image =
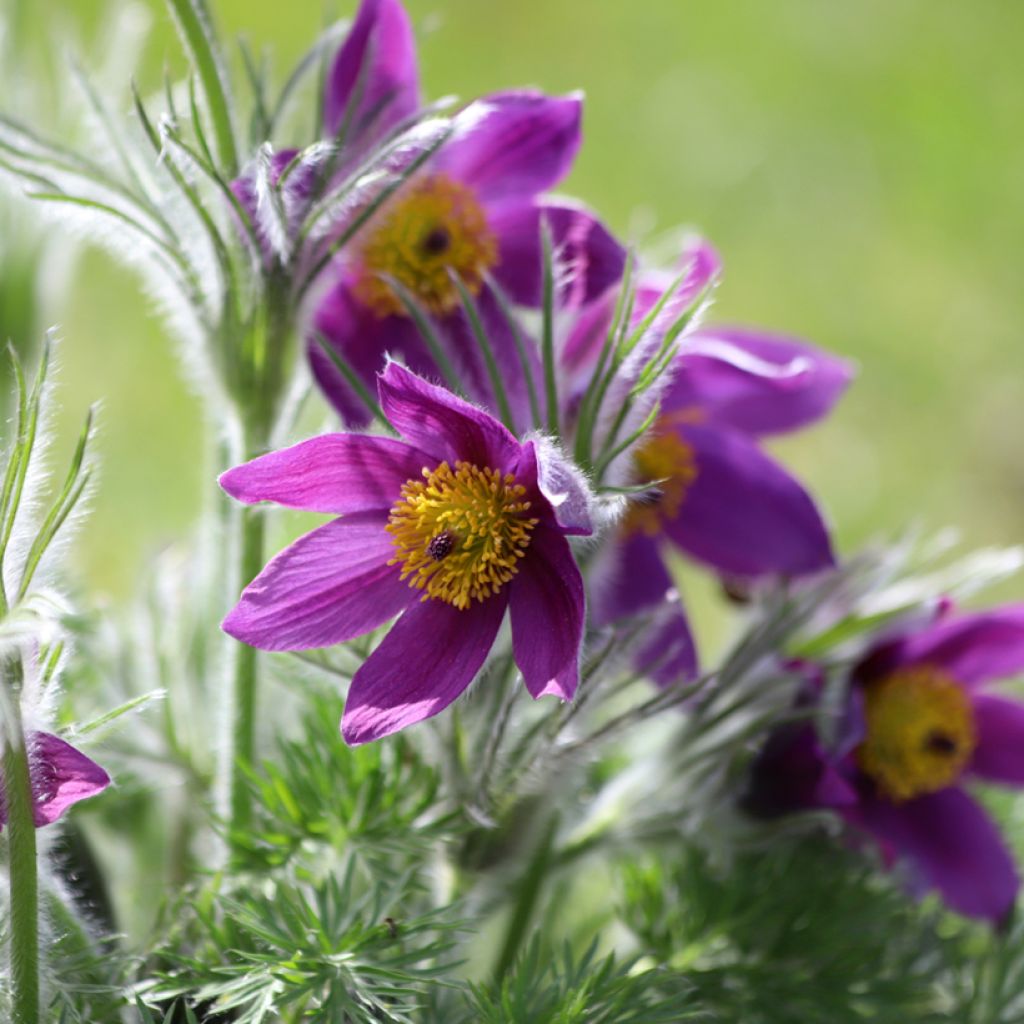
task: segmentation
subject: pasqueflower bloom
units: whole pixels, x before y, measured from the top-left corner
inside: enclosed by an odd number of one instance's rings
[[[323,85],[323,129],[325,141],[338,145],[342,149],[333,165],[338,172],[362,159],[374,145],[418,111],[420,104],[415,41],[409,18],[399,0],[362,0],[354,21],[333,62]],[[324,153],[313,151],[305,161],[295,148],[285,148],[270,155],[270,180],[281,185],[281,202],[287,219],[292,220],[303,210],[313,190],[315,178],[324,162]],[[257,167],[251,164],[232,184],[233,192],[258,228],[265,222],[257,215],[259,204],[270,200],[259,195]],[[287,167],[289,173],[284,183],[279,180]]]
[[[436,331],[467,392],[492,409],[498,408],[489,374],[465,312],[456,277],[472,297],[493,350],[517,429],[528,425],[528,373],[539,375],[539,360],[530,348],[524,368],[503,303],[536,308],[542,300],[542,221],[547,221],[561,274],[559,299],[563,306],[591,302],[622,274],[624,251],[595,217],[580,206],[537,198],[567,174],[580,143],[581,97],[551,97],[527,89],[496,94],[476,101],[456,116],[451,140],[363,228],[337,262],[337,279],[315,310],[310,353],[314,374],[325,393],[351,426],[365,423],[367,414],[315,337],[322,335],[368,386],[384,364],[385,353],[400,354],[409,366],[425,375],[439,372],[400,293],[405,292],[434,323]]]
[[[391,362],[378,379],[381,409],[403,439],[343,433],[325,435],[261,457],[224,473],[220,485],[241,502],[268,502],[341,516],[304,536],[274,558],[244,592],[223,623],[226,632],[266,651],[325,647],[353,639],[401,615],[352,680],[342,722],[343,736],[352,745],[376,739],[439,713],[467,688],[485,662],[508,608],[515,661],[533,698],[550,693],[568,701],[575,694],[584,618],[583,583],[566,535],[591,533],[589,495],[579,473],[546,442],[519,441],[492,416]]]
[[[33,814],[36,828],[55,822],[71,805],[100,793],[110,784],[110,778],[102,768],[75,748],[56,736],[45,732],[34,732],[28,736],[30,773],[33,796]],[[6,808],[0,786],[0,829],[6,822]]]
[[[1019,877],[1010,854],[989,817],[964,786],[975,780],[1024,786],[1024,702],[992,693],[989,685],[1024,671],[1024,604],[945,619],[878,645],[852,672],[849,724],[835,750],[827,750],[809,726],[772,738],[754,766],[752,794],[763,810],[773,811],[812,807],[833,807],[854,827],[875,837],[887,861],[907,867],[914,891],[937,890],[949,906],[963,914],[999,922],[1011,911],[1019,888]]]
[[[597,618],[608,622],[662,605],[674,586],[662,556],[665,543],[728,577],[798,576],[825,569],[835,564],[829,535],[817,506],[805,489],[761,448],[760,439],[804,427],[825,415],[846,387],[852,372],[846,362],[794,339],[747,329],[698,327],[682,336],[671,381],[660,397],[660,415],[645,441],[632,453],[630,484],[661,480],[648,495],[632,503],[603,557],[603,583],[595,594]],[[670,645],[678,652],[650,672],[664,685],[696,672],[696,659],[682,610],[678,610],[651,639],[644,661],[653,666],[656,655]],[[659,296],[658,287],[643,285],[638,296],[636,317],[644,316]],[[710,255],[697,253],[704,266],[712,266]]]

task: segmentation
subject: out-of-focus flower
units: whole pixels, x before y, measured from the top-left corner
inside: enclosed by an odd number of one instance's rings
[[[547,442],[519,441],[492,416],[391,362],[379,377],[379,399],[385,415],[404,440],[345,433],[317,437],[234,468],[221,477],[221,486],[235,498],[248,503],[265,500],[340,517],[304,536],[274,558],[246,590],[223,624],[226,632],[267,651],[324,647],[357,637],[402,615],[353,678],[342,722],[343,736],[352,745],[376,739],[439,713],[467,688],[485,662],[508,608],[515,661],[533,698],[550,693],[568,701],[575,693],[584,620],[583,580],[565,535],[591,533],[590,497],[580,474]]]
[[[33,794],[33,814],[36,828],[53,823],[73,804],[102,792],[111,782],[106,771],[71,745],[54,735],[44,732],[35,732],[28,736],[31,786]],[[2,791],[0,791],[0,829],[6,822],[7,815]]]
[[[503,302],[532,308],[541,304],[543,275],[542,224],[546,222],[563,279],[559,283],[561,304],[578,306],[598,298],[623,272],[624,250],[593,215],[579,205],[538,198],[567,174],[580,143],[581,99],[576,95],[552,97],[530,90],[498,93],[474,102],[455,117],[452,139],[362,229],[337,262],[337,279],[316,310],[312,324],[367,385],[383,365],[385,353],[400,354],[411,368],[428,375],[439,371],[407,306],[408,298],[430,317],[466,392],[494,410],[499,407],[456,277],[472,298],[493,353],[517,429],[529,425],[527,375],[540,376],[539,358],[531,347],[525,367]],[[324,392],[350,425],[365,423],[367,413],[316,339],[309,344],[313,371]]]
[[[946,619],[890,640],[872,650],[853,671],[850,684],[848,724],[834,748],[826,749],[810,725],[773,735],[754,765],[750,804],[759,812],[772,813],[814,807],[834,808],[854,827],[875,837],[888,863],[900,862],[909,868],[912,888],[919,893],[937,889],[949,906],[963,914],[1001,922],[1013,907],[1020,879],[1010,854],[989,817],[963,786],[974,779],[1014,786],[1024,786],[1024,702],[993,694],[988,685],[1024,671],[1024,604]]]
[[[649,493],[632,503],[605,553],[595,594],[596,618],[609,622],[663,605],[674,586],[661,554],[667,543],[728,578],[752,579],[767,576],[799,576],[832,567],[834,559],[828,532],[816,505],[804,488],[760,447],[760,439],[801,428],[824,416],[843,392],[852,374],[844,361],[795,339],[750,329],[697,327],[682,335],[671,381],[661,394],[659,416],[646,438],[632,454],[627,483],[655,482]],[[696,658],[683,611],[676,600],[674,614],[663,616],[661,627],[649,637],[640,662],[659,683],[667,684],[696,673]],[[607,328],[611,308],[606,304],[604,318],[582,323],[573,346],[573,361],[585,365],[584,355]],[[709,281],[718,265],[712,251],[700,245],[690,258],[701,272],[685,276],[683,282]],[[642,318],[661,297],[665,284],[641,283],[633,318]]]

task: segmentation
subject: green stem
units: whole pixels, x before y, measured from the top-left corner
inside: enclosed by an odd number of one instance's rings
[[[548,867],[552,860],[554,840],[558,824],[558,813],[553,813],[547,823],[529,864],[515,889],[515,900],[504,940],[495,968],[495,980],[500,981],[512,966],[525,938],[542,889]]]
[[[20,672],[20,663],[17,669],[8,666],[4,682],[5,742],[3,757],[3,778],[7,817],[6,824],[9,878],[10,978],[13,997],[13,1024],[39,1024],[39,946],[37,850],[28,754],[21,718],[17,692],[11,684]]]
[[[244,769],[252,764],[255,751],[255,732],[258,680],[258,653],[255,648],[239,643],[236,648],[231,682],[230,725],[230,744],[226,770],[230,773],[229,792],[229,841],[232,847],[236,846],[235,837],[244,834],[250,826],[252,813],[249,790]],[[240,545],[236,592],[240,593],[255,577],[263,567],[265,524],[263,511],[258,508],[245,508],[240,513]]]

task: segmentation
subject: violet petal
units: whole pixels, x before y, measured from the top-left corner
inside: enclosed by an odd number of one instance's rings
[[[354,514],[328,523],[303,536],[277,555],[245,590],[235,607],[224,620],[221,628],[237,639],[263,650],[296,650],[325,647],[358,637],[394,617],[418,596],[399,576],[400,566],[387,564],[396,553],[390,536],[384,531],[388,513],[379,511]]]
[[[437,714],[454,701],[471,683],[483,665],[501,624],[508,601],[504,591],[463,611],[440,600],[417,601],[402,616],[354,676],[348,695],[341,726],[344,740],[351,746],[373,741]]]

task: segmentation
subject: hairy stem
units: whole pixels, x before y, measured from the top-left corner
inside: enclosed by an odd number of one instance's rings
[[[39,1020],[39,943],[37,850],[28,751],[21,720],[19,699],[14,684],[20,674],[20,665],[9,664],[4,671],[4,719],[3,786],[7,818],[6,826],[9,876],[10,980],[13,1002],[13,1024],[36,1024]]]
[[[515,888],[513,905],[505,936],[495,967],[495,980],[500,981],[513,965],[527,935],[532,918],[539,899],[548,867],[552,859],[554,841],[558,824],[558,815],[553,813],[544,828],[531,860]]]
[[[230,720],[229,745],[224,769],[229,775],[228,793],[229,839],[232,849],[238,848],[237,838],[247,831],[251,823],[252,809],[244,768],[252,763],[255,751],[255,732],[259,663],[257,650],[239,642],[235,648],[230,682],[229,713]],[[236,597],[263,568],[265,521],[263,511],[257,508],[245,508],[238,516],[240,534],[237,571],[234,578],[237,585],[234,589]]]

